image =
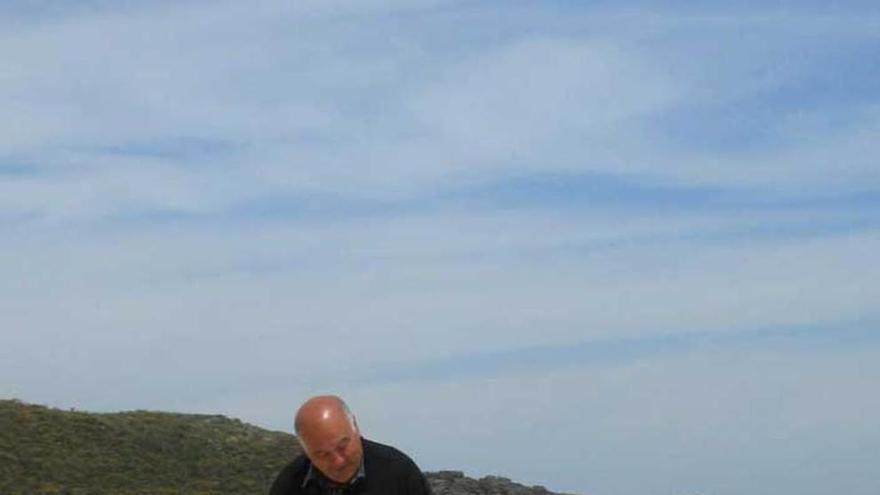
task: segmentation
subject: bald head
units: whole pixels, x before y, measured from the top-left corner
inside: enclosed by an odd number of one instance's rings
[[[325,395],[309,398],[298,410],[295,419],[295,429],[299,442],[310,461],[329,478],[338,482],[345,482],[352,478],[359,468],[362,455],[362,444],[356,421],[345,402],[337,396]]]
[[[355,427],[354,421],[354,417],[347,405],[340,397],[333,395],[322,395],[313,397],[304,402],[297,412],[294,426],[296,434],[299,436],[306,430],[317,429],[328,426],[343,419]]]

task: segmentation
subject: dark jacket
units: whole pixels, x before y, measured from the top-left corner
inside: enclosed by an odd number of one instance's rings
[[[363,439],[363,457],[365,477],[348,488],[348,493],[352,495],[430,495],[430,491],[424,475],[413,461],[405,454],[393,447]],[[311,464],[305,455],[300,455],[281,470],[270,490],[270,495],[323,495],[318,483],[310,482],[304,487],[302,483]]]

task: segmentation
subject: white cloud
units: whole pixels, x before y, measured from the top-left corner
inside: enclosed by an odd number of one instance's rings
[[[398,25],[390,14],[402,5],[354,6],[359,11],[316,15],[270,2],[254,6],[193,4],[140,11],[136,17],[115,13],[67,18],[5,32],[0,55],[8,61],[0,86],[0,107],[15,118],[1,124],[5,155],[41,166],[41,172],[62,171],[88,161],[95,193],[84,200],[83,181],[63,175],[4,182],[5,209],[70,218],[85,201],[83,215],[97,215],[116,210],[212,210],[271,191],[293,194],[320,190],[367,197],[406,197],[468,183],[531,173],[588,172],[623,174],[670,182],[728,187],[755,187],[769,193],[798,194],[861,189],[874,180],[872,153],[877,128],[872,117],[845,134],[793,130],[787,145],[737,157],[715,156],[667,147],[652,129],[656,117],[682,104],[733,102],[800,76],[799,68],[780,69],[744,86],[738,83],[768,63],[746,51],[725,46],[720,59],[690,47],[694,56],[675,52],[678,44],[643,46],[625,26],[654,25],[652,36],[663,39],[662,29],[685,29],[679,25],[656,24],[656,15],[621,17],[610,23],[620,31],[596,30],[594,34],[552,34],[549,29],[515,37],[500,27],[490,41],[476,42],[475,32],[457,42],[439,39],[436,33],[451,18],[429,15],[431,4],[419,4],[410,24]],[[231,144],[230,156],[211,158],[223,166],[224,174],[207,180],[191,171],[193,157],[170,157],[162,162],[96,156],[95,149],[154,143],[181,137],[215,138]],[[118,191],[106,193],[100,183]]]
[[[236,227],[236,238],[229,238],[226,224],[210,230],[185,224],[110,234],[49,233],[8,244],[15,254],[2,258],[1,311],[6,369],[48,395],[63,393],[43,373],[56,367],[69,368],[68,378],[88,382],[110,365],[139,374],[150,369],[149,379],[174,388],[172,377],[189,376],[210,389],[211,376],[235,389],[247,380],[277,380],[302,368],[337,377],[337,362],[360,374],[379,367],[404,366],[459,353],[693,332],[733,332],[780,326],[826,324],[875,316],[879,274],[871,261],[880,247],[877,235],[869,231],[836,238],[701,244],[673,239],[711,222],[726,221],[729,229],[751,224],[754,219],[689,216],[665,220],[604,217],[599,213],[588,217],[500,214],[481,217],[434,215],[310,225],[267,224],[261,227]],[[49,353],[41,342],[56,342],[66,354]],[[645,236],[661,236],[655,242],[628,243]],[[72,386],[65,393],[83,393],[85,388]],[[122,402],[133,395],[122,390],[117,397]],[[103,380],[119,381],[122,372]],[[622,246],[603,247],[610,239]]]

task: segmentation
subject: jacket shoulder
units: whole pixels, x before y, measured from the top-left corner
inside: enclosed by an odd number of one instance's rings
[[[366,439],[362,439],[365,453],[379,458],[388,459],[410,459],[407,455],[395,447]]]
[[[392,446],[383,444],[365,439],[363,440],[365,456],[369,459],[375,460],[388,465],[400,468],[407,469],[417,468],[415,463],[407,454]]]

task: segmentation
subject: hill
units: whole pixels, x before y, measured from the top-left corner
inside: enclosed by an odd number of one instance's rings
[[[295,436],[286,433],[270,431],[222,416],[143,411],[112,413],[95,413],[60,410],[13,400],[0,400],[0,495],[200,495],[264,494],[281,467],[300,452]],[[457,471],[442,471],[434,473],[426,473],[435,495],[549,495],[543,487],[526,487],[504,478],[491,476],[476,481]]]

